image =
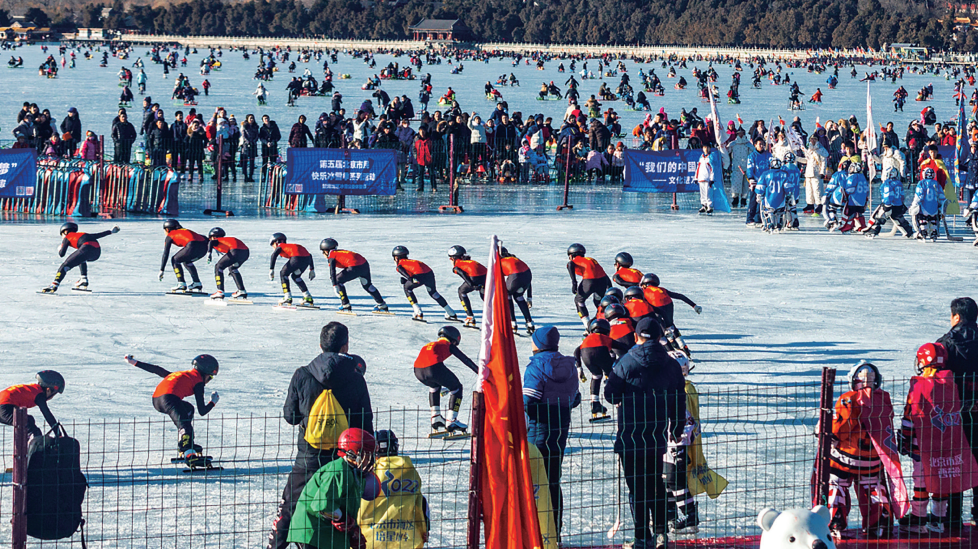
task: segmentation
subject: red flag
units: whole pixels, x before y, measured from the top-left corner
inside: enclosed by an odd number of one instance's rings
[[[736,116],[736,119],[739,125],[743,125],[744,123],[742,119],[739,115],[739,112]]]
[[[499,259],[497,237],[492,237],[485,294],[480,357],[480,377],[478,390],[484,394],[484,417],[482,431],[482,452],[480,468],[482,493],[482,504],[486,549],[542,549],[542,539],[535,502],[533,482],[529,466],[529,455],[520,370],[511,323],[507,293]]]

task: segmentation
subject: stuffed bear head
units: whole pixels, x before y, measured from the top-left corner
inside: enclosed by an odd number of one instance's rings
[[[836,549],[831,537],[828,525],[830,518],[830,510],[824,506],[817,506],[812,509],[791,509],[783,512],[779,512],[772,508],[767,508],[761,511],[758,516],[758,524],[763,530],[761,537],[760,549]]]

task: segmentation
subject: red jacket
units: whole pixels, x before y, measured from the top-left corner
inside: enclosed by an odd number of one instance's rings
[[[433,164],[431,141],[430,137],[423,139],[420,138],[415,141],[414,148],[416,161],[419,166],[427,166]]]

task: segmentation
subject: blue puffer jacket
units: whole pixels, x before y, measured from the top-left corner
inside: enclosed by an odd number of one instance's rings
[[[574,358],[554,351],[541,351],[532,356],[525,372],[523,393],[526,412],[529,418],[528,437],[530,442],[539,446],[558,444],[562,447],[566,440],[570,419],[570,409],[579,405],[581,399]]]

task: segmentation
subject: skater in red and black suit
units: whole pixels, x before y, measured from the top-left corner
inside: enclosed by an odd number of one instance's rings
[[[625,288],[636,286],[640,283],[643,273],[636,269],[632,268],[633,262],[632,256],[626,252],[621,252],[615,256],[615,273],[612,278],[614,283]]]
[[[595,307],[599,306],[600,301],[611,284],[610,280],[601,266],[592,258],[585,256],[586,250],[583,245],[575,243],[570,246],[567,251],[568,259],[567,267],[572,283],[572,291],[575,295],[574,301],[579,315],[586,329],[589,325],[590,320],[588,311],[585,304],[588,297],[592,297]],[[577,279],[578,276],[582,277],[579,284]]]
[[[208,252],[207,238],[188,229],[183,228],[177,220],[169,219],[164,224],[164,230],[167,234],[164,244],[164,250],[158,280],[163,281],[167,261],[169,258],[179,284],[171,291],[176,292],[200,291],[202,288],[197,271],[193,263],[203,258]],[[192,281],[190,287],[186,285],[181,265],[190,273]],[[172,245],[183,248],[170,258],[170,249]]]
[[[600,391],[602,380],[611,373],[617,355],[623,355],[631,347],[625,343],[610,338],[611,325],[606,319],[593,319],[589,326],[589,333],[578,347],[574,351],[579,377],[584,380],[585,376],[583,371],[585,367],[591,374],[590,388],[592,421],[608,419],[607,410],[600,402]]]
[[[292,298],[290,289],[289,276],[303,293],[303,306],[314,306],[314,301],[301,275],[308,268],[310,281],[315,279],[314,263],[311,254],[301,245],[287,243],[287,236],[281,233],[273,233],[269,244],[274,248],[270,262],[269,280],[275,280],[274,272],[276,261],[279,256],[287,258],[288,262],[281,269],[280,276],[284,297],[280,301],[280,305],[292,305]]]
[[[339,249],[336,239],[326,238],[320,243],[320,249],[328,263],[331,283],[335,292],[341,301],[340,311],[352,311],[344,283],[359,280],[363,289],[377,302],[373,312],[388,312],[388,307],[380,293],[372,283],[370,273],[369,264],[365,258],[359,254],[348,250]]]
[[[659,286],[660,282],[658,276],[652,273],[648,273],[643,276],[641,284],[646,301],[653,307],[663,329],[664,335],[671,347],[683,352],[690,358],[691,352],[682,339],[681,334],[674,324],[674,304],[673,299],[679,299],[692,307],[697,314],[701,313],[702,307],[697,305],[683,294],[673,292]]]
[[[178,451],[188,464],[192,464],[201,451],[201,446],[194,444],[194,432],[192,423],[194,415],[194,405],[182,399],[191,396],[195,396],[197,413],[201,416],[205,416],[213,409],[220,398],[216,391],[212,393],[210,402],[204,403],[204,386],[220,372],[218,362],[213,356],[204,354],[194,358],[192,362],[193,368],[185,371],[171,372],[161,367],[138,361],[131,355],[126,355],[125,360],[134,366],[163,378],[156,388],[152,398],[154,407],[158,412],[168,415],[178,428]]]
[[[74,287],[81,290],[88,289],[87,263],[99,259],[101,251],[98,239],[119,232],[119,227],[113,227],[111,230],[93,234],[78,232],[78,225],[73,222],[67,222],[61,226],[60,233],[63,239],[58,251],[59,257],[63,257],[69,247],[77,249],[61,264],[52,284],[42,290],[45,294],[56,292],[61,282],[69,270],[78,266],[82,277],[76,282]]]
[[[485,266],[471,259],[464,247],[457,245],[451,247],[449,251],[449,257],[453,265],[453,272],[462,278],[463,282],[458,289],[458,295],[466,315],[464,326],[477,327],[468,294],[474,291],[479,291],[480,298],[484,299],[485,284],[488,271]]]
[[[514,307],[514,301],[519,307],[525,321],[525,327],[528,334],[532,334],[535,329],[529,310],[531,305],[532,295],[532,273],[527,265],[521,260],[509,252],[506,247],[501,247],[500,252],[500,260],[502,272],[505,277],[505,283],[509,299],[510,310],[514,333],[517,331]]]
[[[449,357],[454,356],[475,373],[478,373],[478,368],[458,347],[462,335],[454,326],[444,326],[439,331],[437,340],[427,344],[422,348],[414,364],[414,371],[418,380],[429,388],[429,403],[432,415],[431,420],[433,434],[443,434],[446,429],[449,434],[459,431],[464,432],[468,427],[457,419],[461,404],[463,387],[457,377],[443,362]],[[443,387],[450,393],[449,402],[449,420],[447,427],[445,417],[441,414],[440,403],[441,391]]]
[[[14,412],[18,407],[29,408],[37,407],[50,427],[56,430],[58,423],[51,412],[47,403],[58,394],[63,393],[65,388],[65,380],[58,372],[51,370],[46,370],[37,373],[36,377],[37,383],[16,385],[10,387],[0,392],[0,423],[13,426],[13,420]],[[40,436],[42,433],[32,416],[27,415],[27,429],[30,437]]]
[[[237,289],[231,297],[235,299],[246,299],[247,295],[239,269],[244,262],[249,258],[250,252],[247,246],[239,239],[227,236],[224,230],[217,226],[208,233],[208,263],[211,263],[211,256],[214,251],[223,255],[215,266],[215,279],[217,287],[217,291],[209,296],[213,299],[225,299],[223,272],[226,268],[234,281]]]
[[[445,320],[457,320],[457,316],[444,298],[437,292],[434,273],[426,264],[420,261],[409,259],[409,250],[403,246],[396,246],[391,253],[396,265],[396,270],[401,277],[401,281],[406,296],[414,311],[413,319],[418,320],[423,320],[423,315],[413,290],[421,286],[425,287],[430,297],[436,301],[445,311]]]
[[[621,358],[631,347],[635,345],[634,330],[635,323],[629,317],[627,309],[622,304],[613,304],[604,311],[605,317],[610,324],[610,338],[626,348],[622,351],[619,346],[614,349],[617,358]]]
[[[628,288],[624,294],[624,306],[628,312],[629,316],[634,323],[647,316],[650,316],[657,319],[655,308],[645,300],[644,293],[641,287],[636,285]]]

